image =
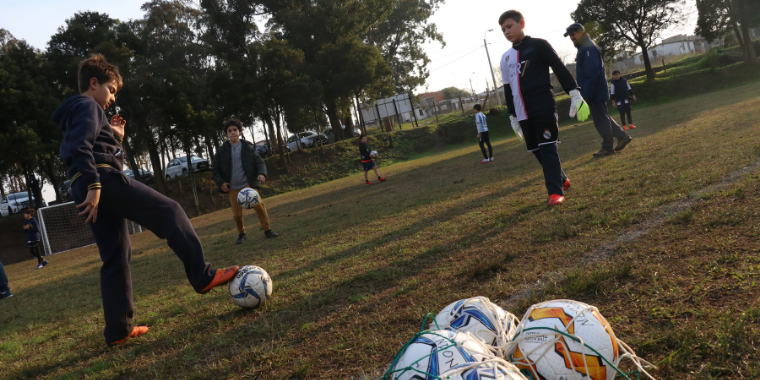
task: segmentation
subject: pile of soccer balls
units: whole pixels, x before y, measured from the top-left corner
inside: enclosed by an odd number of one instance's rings
[[[654,367],[637,357],[631,349],[616,337],[610,325],[594,306],[571,300],[554,300],[532,305],[520,321],[513,315],[484,297],[475,297],[451,303],[435,317],[428,330],[422,330],[403,346],[383,379],[400,380],[414,379],[575,380],[611,380],[617,377],[628,379],[638,378],[642,374],[653,380],[643,367]],[[628,359],[635,369],[627,374],[618,368],[623,359]]]

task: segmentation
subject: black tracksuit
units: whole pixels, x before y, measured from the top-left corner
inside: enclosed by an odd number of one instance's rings
[[[38,264],[40,264],[44,261],[43,256],[40,249],[39,244],[41,237],[39,229],[38,223],[34,217],[32,217],[24,222],[24,227],[29,226],[25,231],[27,236],[28,246],[31,254],[38,260]]]
[[[562,169],[556,145],[559,141],[555,99],[550,79],[549,68],[553,70],[564,90],[568,93],[579,87],[550,44],[546,40],[525,36],[521,41],[513,45],[502,57],[500,63],[506,99],[510,115],[518,117],[528,150],[534,154],[543,168],[546,187],[549,195],[563,195],[563,184],[567,178]]]
[[[103,264],[101,271],[101,289],[105,320],[104,334],[107,344],[127,337],[133,331],[131,322],[134,310],[130,269],[131,249],[127,218],[150,230],[161,239],[166,239],[169,246],[183,263],[187,277],[197,293],[213,281],[215,272],[205,260],[201,244],[186,214],[178,203],[137,181],[130,180],[123,172],[123,152],[120,140],[115,137],[104,111],[92,98],[76,95],[64,101],[52,118],[64,134],[60,152],[71,179],[71,194],[76,204],[83,203],[90,189],[101,189],[96,223],[89,223],[95,237]]]

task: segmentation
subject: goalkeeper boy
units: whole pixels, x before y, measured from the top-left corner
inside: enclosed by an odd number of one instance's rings
[[[553,70],[564,90],[569,93],[571,100],[570,116],[582,121],[587,120],[589,109],[580,94],[578,85],[548,41],[524,35],[525,21],[521,13],[511,9],[500,16],[499,23],[505,37],[512,43],[512,47],[502,56],[500,63],[506,98],[512,126],[518,136],[523,136],[528,151],[534,154],[543,168],[545,183],[549,196],[548,206],[561,204],[565,201],[564,192],[570,187],[570,183],[562,169],[556,144],[558,143],[558,121],[556,104],[550,78],[549,68]]]
[[[124,152],[121,145],[126,121],[117,115],[108,120],[104,111],[115,102],[115,94],[122,88],[122,80],[117,67],[108,63],[102,55],[97,54],[79,63],[78,84],[80,94],[65,100],[52,117],[64,135],[60,151],[71,181],[71,195],[93,232],[103,264],[100,273],[100,282],[105,321],[104,337],[108,345],[118,344],[147,332],[149,327],[132,325],[134,309],[130,269],[131,249],[127,218],[150,230],[161,239],[166,239],[169,246],[183,263],[187,278],[196,292],[203,293],[232,279],[237,271],[237,266],[214,270],[205,260],[201,243],[184,211],[178,203],[137,181],[130,180],[122,171]]]

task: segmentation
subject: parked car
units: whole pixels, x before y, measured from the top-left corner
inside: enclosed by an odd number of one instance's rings
[[[0,202],[0,215],[3,217],[18,213],[25,209],[29,207],[29,198],[27,192],[20,192],[16,193],[12,193],[3,198],[2,202]],[[48,207],[47,203],[43,198],[42,203],[43,207]],[[31,200],[36,201],[33,195]]]
[[[288,147],[292,150],[298,149],[297,144],[299,138],[303,148],[308,148],[323,144],[329,143],[329,140],[325,134],[319,133],[312,131],[305,132],[301,132],[296,135],[291,135],[287,141]]]
[[[187,160],[187,156],[184,156],[171,160],[167,166],[165,173],[167,180],[181,176],[185,176],[189,175]],[[192,156],[191,161],[193,172],[199,172],[210,169],[209,161],[197,156]]]
[[[151,183],[155,182],[155,178],[154,173],[151,172],[140,168],[139,171],[142,181],[143,182],[147,183]],[[135,179],[134,171],[127,169],[123,171],[125,172],[125,174],[129,177]]]
[[[269,142],[268,142],[264,141],[266,142],[260,142],[255,145],[254,145],[257,153],[263,158],[271,157],[269,156],[273,155]],[[291,151],[290,147],[287,145],[283,145],[283,149],[284,149],[286,153]]]
[[[330,140],[334,140],[335,136],[334,137],[334,132],[331,126],[329,126],[325,128],[324,133]],[[354,128],[353,135],[354,137],[358,137],[362,134],[361,133],[360,129],[356,128]],[[345,126],[341,128],[345,129]]]

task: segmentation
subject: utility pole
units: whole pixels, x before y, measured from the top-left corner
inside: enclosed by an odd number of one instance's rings
[[[462,103],[461,93],[459,94],[460,108],[463,115],[464,115],[463,102]]]
[[[402,128],[402,122],[400,118],[400,113],[399,115],[398,109],[396,103],[396,98],[394,95],[393,100],[394,112],[396,113],[396,117],[399,124],[399,130],[403,129]]]
[[[417,128],[419,127],[418,122],[415,111],[411,92],[408,92],[407,94],[409,99],[410,105],[414,119],[415,123],[415,125]]]
[[[486,35],[487,32],[493,31],[493,29],[488,29],[484,34],[484,45],[487,55],[489,66],[489,72],[491,73],[492,79],[494,86],[494,90],[500,106],[502,106],[503,105],[501,101],[500,97],[498,94],[498,85],[495,80],[495,76],[493,72],[493,67],[491,63],[489,51],[487,46]]]

